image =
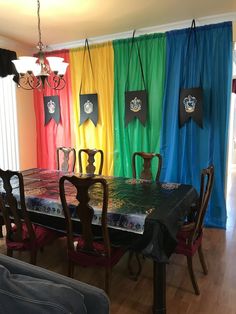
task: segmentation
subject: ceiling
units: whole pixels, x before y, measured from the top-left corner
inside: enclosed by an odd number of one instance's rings
[[[44,44],[49,45],[65,43],[76,41],[87,38],[91,38],[130,31],[134,29],[139,29],[183,21],[195,18],[197,23],[199,18],[216,15],[227,14],[236,14],[236,0],[137,0],[40,0],[40,7],[42,40]],[[10,39],[17,40],[32,47],[36,45],[38,41],[37,16],[37,0],[0,0],[0,35]]]

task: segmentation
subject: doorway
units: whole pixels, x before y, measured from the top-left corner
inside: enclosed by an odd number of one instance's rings
[[[233,80],[235,88],[232,88],[231,99],[230,115],[229,128],[229,136],[228,155],[228,161],[227,186],[227,195],[231,189],[233,180],[233,177],[236,176],[236,42],[234,43],[233,54]]]

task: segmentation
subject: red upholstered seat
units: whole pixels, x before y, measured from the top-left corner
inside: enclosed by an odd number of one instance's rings
[[[201,244],[203,233],[201,232],[196,238],[193,242],[192,245],[189,245],[189,239],[191,236],[191,231],[186,231],[182,230],[178,233],[177,238],[178,242],[177,246],[175,250],[175,253],[180,254],[182,254],[186,256],[193,256],[196,252]]]
[[[188,268],[193,287],[198,296],[200,292],[193,269],[192,258],[198,250],[198,252],[200,261],[205,275],[209,272],[208,271],[204,258],[202,250],[203,228],[204,219],[213,186],[214,170],[214,166],[210,166],[207,168],[202,170],[201,175],[200,195],[196,206],[192,208],[195,210],[189,215],[188,220],[181,228],[177,235],[178,243],[174,253],[185,255],[187,258]]]
[[[21,242],[17,241],[14,241],[14,233],[16,233],[16,228],[15,224],[13,227],[13,231],[11,235],[11,239],[6,238],[6,244],[8,249],[15,250],[22,250],[22,251],[34,249],[36,248],[39,249],[50,243],[58,237],[58,233],[54,231],[37,225],[32,225],[35,234],[35,238],[33,242],[30,239],[29,232],[28,232],[26,224],[22,224],[22,240]]]
[[[97,242],[93,242],[93,251],[92,249],[90,253],[88,250],[84,250],[84,241],[81,237],[79,238],[75,238],[74,241],[75,250],[74,251],[70,251],[68,252],[69,256],[70,259],[81,266],[88,267],[112,267],[117,264],[120,259],[124,254],[125,252],[122,248],[118,247],[111,247],[110,252],[110,257],[108,258],[104,244],[105,243]]]

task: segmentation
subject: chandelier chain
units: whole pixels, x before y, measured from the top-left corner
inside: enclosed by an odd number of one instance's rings
[[[41,37],[42,37],[41,32],[41,27],[40,12],[40,0],[37,0],[37,5],[38,3],[37,9],[38,25],[38,31],[39,39],[38,46],[40,50],[42,50],[44,45],[43,45]]]

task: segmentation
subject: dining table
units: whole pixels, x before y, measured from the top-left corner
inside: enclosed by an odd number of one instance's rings
[[[128,239],[132,238],[132,242],[124,244],[130,249],[135,252],[139,252],[153,261],[153,314],[161,313],[163,314],[167,313],[166,294],[166,266],[169,262],[169,258],[174,251],[177,243],[176,235],[180,227],[184,222],[190,210],[191,204],[197,200],[198,194],[194,187],[191,185],[173,182],[158,182],[150,180],[146,180],[108,176],[100,176],[107,180],[109,193],[108,202],[107,223],[112,238],[117,239]],[[65,175],[70,176],[75,175],[81,177],[86,177],[87,175],[76,173],[44,169],[35,168],[22,171],[24,182],[24,188],[26,204],[32,222],[50,228],[64,232],[66,232],[65,220],[59,194],[59,181],[61,177]],[[99,231],[101,219],[101,195],[96,187],[90,192],[90,203],[94,210],[93,221],[93,227]],[[73,211],[76,211],[76,205],[74,202],[73,190],[69,190],[67,196],[73,216]],[[19,196],[19,188],[16,180],[13,184],[13,195]],[[75,224],[80,225],[78,220],[75,216],[73,219]],[[2,186],[0,181],[0,192],[2,192]],[[128,236],[133,234],[133,238]]]

